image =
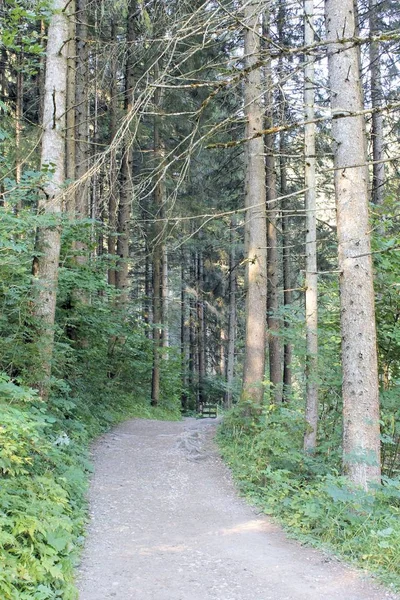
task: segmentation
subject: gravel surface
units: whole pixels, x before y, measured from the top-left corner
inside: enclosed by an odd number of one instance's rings
[[[381,588],[356,571],[341,564],[336,559],[287,539],[280,529],[263,516],[259,516],[236,493],[227,469],[219,458],[212,439],[216,426],[215,420],[186,419],[182,422],[163,422],[140,420],[128,421],[100,439],[94,449],[95,471],[90,492],[91,522],[78,580],[81,600],[381,600],[385,599],[400,600],[398,596]]]

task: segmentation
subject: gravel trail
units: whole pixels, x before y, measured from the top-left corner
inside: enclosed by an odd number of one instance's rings
[[[287,539],[280,529],[263,516],[259,516],[236,493],[227,469],[219,458],[212,439],[216,424],[213,420],[186,419],[182,422],[163,422],[140,420],[128,421],[100,439],[94,450],[95,471],[90,492],[91,522],[78,579],[81,600],[385,600],[400,600],[398,596],[381,588],[356,571],[341,564],[336,559]]]

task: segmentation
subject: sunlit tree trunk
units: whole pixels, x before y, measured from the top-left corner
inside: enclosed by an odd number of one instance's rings
[[[335,185],[339,250],[343,381],[343,454],[344,469],[351,481],[365,488],[380,481],[380,447],[379,402],[373,276],[370,241],[370,230],[368,210],[368,177],[366,139],[364,118],[355,114],[363,109],[357,45],[342,40],[354,37],[355,26],[353,0],[325,0],[325,14],[328,45],[329,72],[333,120],[332,131],[334,143]]]
[[[47,55],[44,100],[42,145],[41,154],[41,169],[48,172],[48,178],[43,187],[43,194],[39,202],[39,213],[47,215],[49,219],[53,219],[53,223],[39,229],[37,248],[38,252],[33,264],[34,286],[34,314],[38,321],[38,336],[37,343],[40,355],[40,372],[36,373],[37,385],[42,398],[48,398],[54,342],[54,329],[61,236],[62,188],[65,181],[65,136],[66,114],[67,61],[68,19],[65,10],[67,3],[63,0],[55,0],[53,4],[54,12],[50,21],[47,44]]]
[[[306,409],[305,413],[306,429],[304,440],[304,449],[309,452],[314,452],[317,444],[318,410],[318,310],[317,265],[317,236],[315,170],[316,165],[315,130],[314,120],[315,116],[315,60],[312,53],[306,51],[304,72],[305,86],[304,93],[305,115],[305,183],[306,237],[306,279],[305,283],[306,343]],[[305,47],[311,46],[314,42],[315,21],[314,16],[314,0],[305,0]]]
[[[242,397],[242,401],[251,401],[256,405],[262,405],[264,393],[266,324],[267,269],[266,264],[266,210],[264,144],[261,135],[247,141],[246,156],[246,188],[245,192],[246,222],[246,312],[245,354]],[[254,67],[260,58],[260,18],[262,3],[254,1],[248,3],[243,11],[246,25],[244,49],[246,67],[249,71],[244,81],[244,107],[246,119],[246,137],[250,138],[263,129],[263,116],[261,70]]]

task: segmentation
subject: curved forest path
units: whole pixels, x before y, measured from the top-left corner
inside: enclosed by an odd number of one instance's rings
[[[90,491],[91,523],[79,575],[80,600],[369,600],[398,599],[396,595],[383,589],[364,578],[360,573],[339,563],[336,559],[287,539],[280,529],[263,516],[259,516],[237,495],[227,469],[219,458],[212,440],[216,421],[186,419],[182,422],[163,422],[140,420],[128,421],[100,439],[95,448],[95,472]]]

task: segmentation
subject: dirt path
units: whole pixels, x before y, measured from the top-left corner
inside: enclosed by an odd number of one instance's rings
[[[367,581],[361,575],[318,552],[286,539],[282,532],[263,517],[259,516],[237,496],[227,470],[218,457],[211,440],[215,421],[188,419],[180,423],[135,420],[125,423],[100,440],[95,451],[95,471],[90,494],[92,520],[79,578],[80,600],[378,600],[399,598]]]

